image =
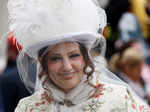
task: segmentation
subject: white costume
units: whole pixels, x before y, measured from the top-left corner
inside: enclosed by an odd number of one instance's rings
[[[58,90],[55,86],[47,87],[48,91],[41,89],[33,94],[32,96],[26,98],[21,100],[16,109],[15,112],[149,112],[150,110],[146,104],[142,101],[131,94],[127,87],[116,84],[112,84],[99,81],[99,77],[95,77],[101,75],[99,74],[94,74],[94,80],[91,82],[95,83],[95,87],[94,89],[90,86],[82,82],[68,94],[66,96],[62,91]]]
[[[36,83],[35,79],[39,74],[41,65],[38,62],[38,53],[41,48],[48,46],[48,51],[51,46],[57,43],[69,41],[73,41],[81,43],[86,47],[90,56],[90,51],[94,43],[98,40],[102,41],[102,45],[105,45],[102,40],[104,40],[102,34],[103,30],[106,25],[106,16],[105,11],[96,4],[91,0],[9,0],[8,3],[9,17],[10,23],[9,28],[12,33],[13,31],[17,40],[22,46],[23,48],[19,55],[18,60],[18,67],[19,73],[23,81],[28,89],[33,92],[33,89],[35,89]],[[80,83],[77,87],[73,89],[67,94],[66,94],[55,86],[50,82],[45,83],[42,88],[37,88],[37,91],[33,93],[33,95],[23,99],[20,101],[15,111],[16,112],[148,112],[148,106],[131,92],[127,85],[114,76],[115,75],[100,66],[102,64],[97,61],[95,72],[92,75],[92,79],[90,76],[90,84],[84,81],[88,78],[85,75]],[[32,65],[36,65],[37,72],[32,72],[36,69]],[[43,82],[46,77],[40,80]],[[104,47],[102,51],[106,50]],[[91,56],[91,60],[94,61]],[[94,86],[90,85],[93,84]]]

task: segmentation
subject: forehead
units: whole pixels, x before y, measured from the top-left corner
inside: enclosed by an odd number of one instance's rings
[[[74,50],[81,50],[79,48],[79,44],[76,42],[63,42],[65,43],[60,43],[53,45],[50,51],[51,52],[62,52],[67,51],[65,52],[70,52]]]

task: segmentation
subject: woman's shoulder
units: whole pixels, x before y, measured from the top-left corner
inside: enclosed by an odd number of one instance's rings
[[[117,84],[105,82],[103,82],[105,91],[103,92],[106,94],[110,97],[115,98],[113,99],[117,98],[115,99],[121,99],[122,98],[124,100],[128,100],[136,102],[140,104],[146,104],[147,105],[145,101],[138,96],[126,83],[126,85],[124,84],[125,85],[121,84]]]
[[[101,85],[103,85],[103,90],[101,91],[96,90],[97,93],[95,95],[90,101],[90,103],[87,104],[90,105],[91,103],[91,102],[95,102],[97,104],[101,105],[101,110],[110,111],[115,111],[113,110],[120,112],[125,112],[123,111],[130,112],[130,111],[135,112],[139,111],[142,112],[149,112],[150,110],[149,106],[135,94],[131,92],[133,91],[131,90],[126,86],[124,85],[115,84],[111,83],[101,82]]]
[[[37,91],[32,95],[28,97],[26,97],[20,100],[16,109],[15,108],[15,112],[32,112],[33,108],[35,111],[36,109],[41,112],[45,112],[45,110],[47,106],[50,102],[50,100],[46,93],[43,89],[41,89]]]
[[[128,95],[128,88],[126,86],[112,83],[102,82],[101,82],[104,86],[104,93],[107,94],[112,97],[113,95],[114,99],[116,97],[117,98],[122,97],[126,97],[124,96]]]

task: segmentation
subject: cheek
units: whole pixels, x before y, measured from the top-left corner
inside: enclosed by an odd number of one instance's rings
[[[79,58],[75,60],[74,59],[74,63],[75,63],[77,67],[82,68],[86,65],[85,64],[83,57],[81,57]]]
[[[52,63],[48,63],[48,71],[50,72],[54,72],[59,71],[60,65],[59,63],[54,63],[56,64]]]

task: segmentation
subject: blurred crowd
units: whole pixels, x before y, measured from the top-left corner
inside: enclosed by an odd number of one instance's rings
[[[99,4],[105,9],[107,16],[107,22],[108,24],[103,33],[106,39],[107,44],[107,48],[106,52],[104,56],[106,64],[104,64],[110,71],[114,73],[120,78],[129,84],[133,89],[135,93],[149,104],[150,104],[150,0],[117,0],[119,1],[113,0],[99,0]],[[13,112],[19,100],[24,97],[29,96],[30,94],[21,81],[17,69],[16,61],[17,55],[21,47],[14,39],[13,33],[10,33],[6,36],[9,36],[8,40],[5,40],[5,43],[1,44],[0,49],[0,107],[0,112]]]
[[[121,79],[129,84],[131,88],[135,91],[135,93],[149,104],[150,104],[150,32],[150,0],[121,0],[116,2],[115,0],[109,0],[108,4],[105,8],[107,14],[108,20],[108,27],[104,33],[107,41],[107,49],[105,57],[106,57],[107,62],[108,66],[107,66],[110,71],[114,73]]]

